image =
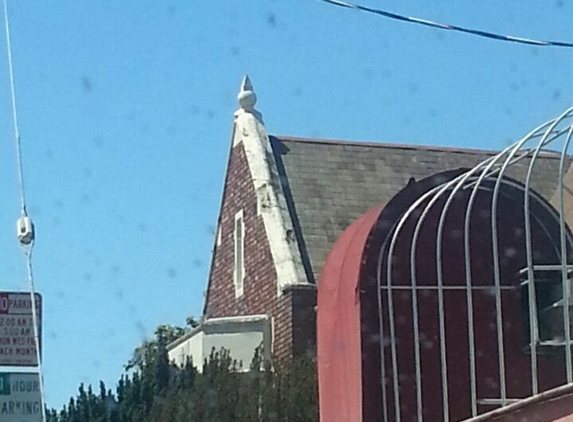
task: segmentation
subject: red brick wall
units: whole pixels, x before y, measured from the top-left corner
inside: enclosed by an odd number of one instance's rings
[[[274,353],[279,357],[291,356],[293,347],[293,304],[298,302],[305,306],[310,302],[313,309],[312,301],[300,299],[301,294],[294,293],[297,299],[293,302],[293,292],[287,292],[277,297],[277,276],[262,218],[257,215],[257,200],[243,145],[240,143],[232,149],[227,171],[220,218],[221,242],[214,252],[205,309],[206,317],[210,318],[242,315],[267,314],[273,317],[274,331]],[[245,232],[245,267],[244,294],[236,299],[233,278],[234,256],[234,214],[243,209]],[[304,324],[312,326],[311,333],[301,334],[297,330],[296,337],[304,338],[310,335],[314,340],[314,318]],[[302,310],[294,312],[298,316],[306,313]]]

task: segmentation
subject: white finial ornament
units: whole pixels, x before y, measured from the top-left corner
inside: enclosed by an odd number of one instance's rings
[[[254,111],[254,107],[256,103],[257,99],[255,92],[254,94],[253,86],[247,74],[245,76],[241,85],[240,91],[238,95],[238,101],[241,108],[245,111],[250,112]]]

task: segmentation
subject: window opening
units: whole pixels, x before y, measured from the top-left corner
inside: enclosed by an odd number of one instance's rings
[[[244,291],[244,272],[245,274],[244,265],[244,224],[243,209],[235,215],[234,240],[234,279],[236,298],[242,295]]]

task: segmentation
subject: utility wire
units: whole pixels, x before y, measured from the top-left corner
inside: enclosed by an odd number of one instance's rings
[[[16,103],[15,86],[13,72],[12,51],[11,44],[10,29],[8,15],[7,0],[4,0],[4,18],[6,37],[8,61],[11,95],[13,120],[15,141],[18,170],[18,178],[20,190],[21,212],[23,216],[27,216],[23,171],[21,148],[21,139],[19,130],[17,110]]]
[[[496,40],[536,46],[545,46],[573,48],[573,42],[537,40],[512,36],[493,33],[476,29],[467,28],[459,26],[435,22],[419,18],[406,16],[357,4],[336,0],[319,0],[329,4],[339,6],[345,8],[359,10],[391,19],[435,28],[444,30],[448,30],[460,32],[482,37]]]
[[[37,371],[39,379],[39,386],[42,422],[46,422],[46,411],[44,391],[44,385],[41,355],[39,321],[36,306],[36,298],[32,260],[32,253],[34,242],[33,226],[30,221],[31,237],[29,242],[20,242],[25,255],[31,304],[36,355],[37,357]],[[6,36],[8,62],[10,82],[13,120],[19,183],[22,219],[28,219],[25,192],[22,159],[21,139],[19,131],[14,80],[11,42],[7,0],[3,0],[4,12],[4,20]]]

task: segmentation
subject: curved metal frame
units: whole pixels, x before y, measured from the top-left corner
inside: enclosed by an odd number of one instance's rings
[[[442,247],[446,217],[455,196],[461,190],[473,188],[466,208],[464,227],[464,245],[465,285],[468,315],[468,337],[470,356],[470,383],[472,415],[477,416],[477,397],[471,263],[469,232],[473,206],[479,190],[486,188],[484,183],[495,181],[491,207],[491,226],[499,373],[500,403],[503,407],[508,404],[505,375],[505,358],[501,294],[500,263],[497,226],[498,201],[502,184],[509,184],[524,192],[524,209],[526,256],[529,280],[533,280],[533,254],[531,242],[531,211],[530,196],[537,196],[531,189],[531,180],[535,164],[542,150],[567,133],[567,137],[560,154],[558,190],[559,194],[559,210],[560,248],[563,295],[563,306],[568,310],[570,288],[567,278],[567,242],[573,249],[573,239],[565,226],[564,213],[564,188],[563,179],[568,147],[573,136],[573,124],[559,130],[558,127],[573,116],[573,106],[559,116],[537,127],[523,138],[507,148],[451,180],[440,184],[422,195],[407,209],[395,223],[379,252],[377,270],[378,308],[381,345],[382,398],[384,413],[384,421],[388,422],[386,377],[383,328],[382,291],[387,289],[389,337],[391,352],[395,422],[401,422],[400,399],[393,298],[392,260],[399,236],[409,219],[416,218],[416,225],[412,236],[410,250],[410,268],[416,388],[416,408],[418,422],[423,421],[419,320],[417,302],[417,288],[416,259],[418,239],[425,220],[431,210],[444,195],[449,192],[441,211],[436,238],[436,268],[438,299],[440,350],[440,361],[442,376],[442,391],[444,422],[449,422],[449,399],[447,369],[446,332],[443,291],[443,278]],[[531,354],[532,393],[538,393],[537,366],[537,350],[538,334],[535,289],[534,282],[528,284]],[[514,183],[505,177],[506,171],[515,163],[524,159],[530,160],[524,185]],[[566,346],[567,383],[573,382],[573,375],[571,349]],[[564,312],[565,343],[571,344],[569,328],[570,318],[568,312]],[[386,269],[386,284],[382,285],[382,267]],[[530,149],[524,149],[526,144],[539,139]]]

